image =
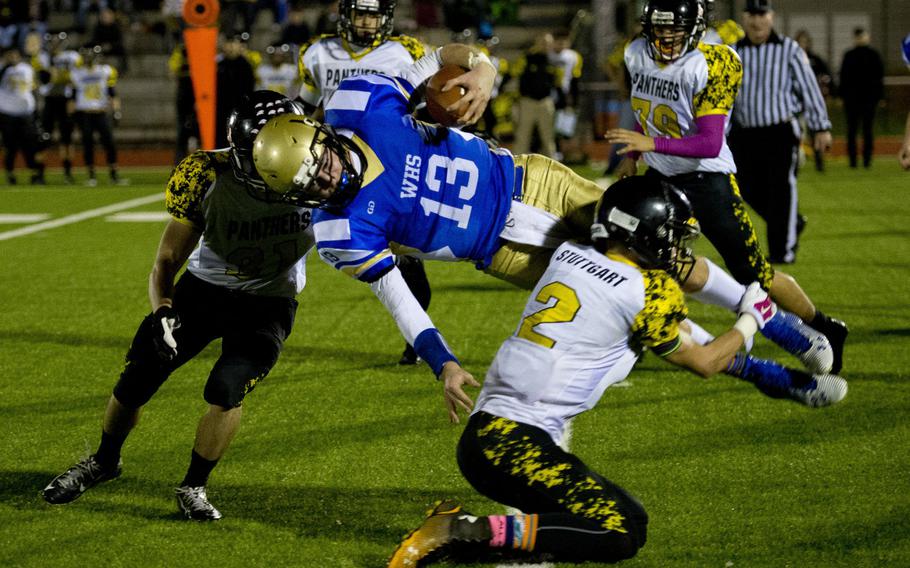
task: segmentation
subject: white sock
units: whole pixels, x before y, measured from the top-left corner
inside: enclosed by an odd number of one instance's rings
[[[690,327],[689,334],[694,342],[703,346],[714,340],[715,337],[710,333],[692,320],[687,318],[684,322]]]
[[[725,271],[709,260],[705,258],[708,269],[708,276],[705,284],[701,290],[689,294],[690,296],[703,303],[722,307],[734,312],[738,311],[740,301],[745,291],[745,286],[737,282]]]

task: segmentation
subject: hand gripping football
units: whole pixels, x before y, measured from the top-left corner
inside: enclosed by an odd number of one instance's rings
[[[456,87],[446,91],[442,91],[442,87],[450,80],[461,75],[468,70],[457,65],[445,65],[427,81],[425,97],[428,112],[437,122],[444,126],[455,126],[467,109],[465,104],[450,112],[445,108],[458,102],[465,93],[464,87]]]

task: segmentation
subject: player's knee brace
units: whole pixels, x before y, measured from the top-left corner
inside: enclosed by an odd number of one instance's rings
[[[235,361],[227,362],[219,361],[211,373],[204,389],[204,400],[210,404],[220,406],[224,408],[234,408],[240,406],[244,398],[269,372],[271,365],[246,361]]]

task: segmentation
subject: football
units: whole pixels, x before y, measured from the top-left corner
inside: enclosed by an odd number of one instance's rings
[[[429,114],[440,124],[444,126],[455,126],[467,108],[459,108],[454,111],[447,111],[446,107],[458,102],[465,93],[464,88],[457,87],[444,92],[441,89],[448,81],[465,73],[468,70],[457,65],[444,65],[427,81],[425,98]]]

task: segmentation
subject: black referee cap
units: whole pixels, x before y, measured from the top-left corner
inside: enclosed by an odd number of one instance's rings
[[[756,14],[763,14],[768,12],[772,10],[771,0],[747,0],[746,3],[745,11],[749,13]]]

